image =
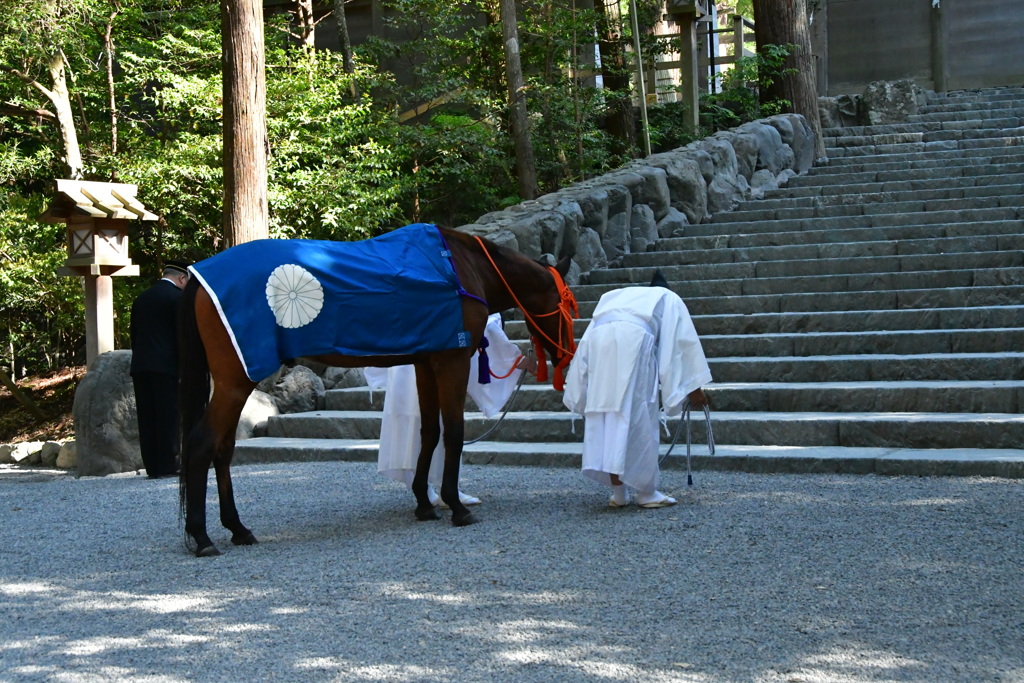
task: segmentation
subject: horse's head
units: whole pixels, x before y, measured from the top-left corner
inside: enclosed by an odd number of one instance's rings
[[[563,281],[571,263],[570,258],[564,258],[554,267],[547,266],[550,286],[537,292],[532,296],[526,316],[526,321],[537,356],[538,366],[538,381],[547,380],[547,370],[545,352],[550,356],[555,367],[554,388],[560,391],[564,389],[564,372],[574,354],[576,346],[574,338],[574,318],[579,315],[575,297]]]

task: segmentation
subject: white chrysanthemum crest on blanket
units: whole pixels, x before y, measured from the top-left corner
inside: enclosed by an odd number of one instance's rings
[[[266,295],[268,303],[275,316],[277,324],[283,327],[292,329],[301,327],[313,321],[323,308],[324,292],[322,285],[309,271],[295,264],[285,264],[276,268],[267,280]]]

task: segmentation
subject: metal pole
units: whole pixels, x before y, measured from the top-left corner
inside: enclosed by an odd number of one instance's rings
[[[634,48],[636,56],[636,64],[640,96],[640,103],[642,123],[642,130],[644,145],[645,156],[651,156],[650,140],[648,122],[646,88],[642,62],[636,4],[635,0],[630,0],[630,10],[632,21],[634,44]]]

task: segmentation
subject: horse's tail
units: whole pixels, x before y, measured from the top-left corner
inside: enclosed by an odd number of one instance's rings
[[[184,290],[179,313],[178,329],[179,379],[178,401],[180,450],[179,475],[179,514],[183,520],[186,507],[186,484],[189,474],[193,442],[193,434],[205,411],[210,397],[210,378],[207,357],[198,326],[195,308],[196,298],[200,285],[196,278],[190,278]]]

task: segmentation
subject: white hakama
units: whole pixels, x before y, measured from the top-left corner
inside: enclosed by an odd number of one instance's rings
[[[687,395],[711,381],[711,373],[688,312],[681,299],[669,290],[659,287],[632,287],[611,291],[602,296],[578,348],[567,375],[563,400],[565,406],[586,418],[581,472],[587,477],[605,485],[611,485],[610,475],[616,474],[623,483],[643,493],[651,494],[657,489],[659,474],[659,394],[666,417],[680,416]]]

